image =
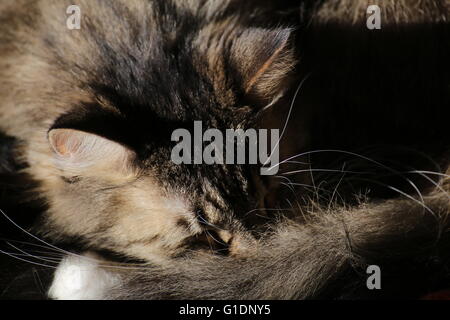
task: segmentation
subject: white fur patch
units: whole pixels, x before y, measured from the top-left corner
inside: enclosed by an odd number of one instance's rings
[[[60,300],[96,300],[103,299],[107,291],[119,282],[119,277],[114,275],[99,267],[99,263],[94,256],[88,254],[84,256],[69,256],[63,259],[55,272],[54,279],[48,293],[49,298]]]

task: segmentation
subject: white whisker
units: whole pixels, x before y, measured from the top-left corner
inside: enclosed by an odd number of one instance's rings
[[[45,267],[56,269],[58,267],[54,266],[48,265],[35,262],[24,259],[16,256],[15,254],[11,253],[1,250],[0,249],[0,253],[7,255],[15,259],[28,263],[40,266]]]
[[[270,155],[263,165],[263,166],[267,165],[268,161],[273,158],[272,157],[274,150],[278,147],[280,142],[283,137],[290,119],[293,108],[297,98],[299,92],[308,78],[310,77],[311,73],[308,73],[303,79],[298,86],[296,90],[290,106],[286,120],[284,126],[277,142],[273,149],[271,151]]]
[[[19,248],[8,242],[6,242],[7,244],[16,250],[27,256],[31,258],[33,258],[47,262],[52,263],[56,263],[60,261],[60,259],[52,259],[50,258],[33,255]]]

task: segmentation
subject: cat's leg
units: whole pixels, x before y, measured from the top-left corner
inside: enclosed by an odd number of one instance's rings
[[[64,258],[59,265],[55,273],[53,281],[48,292],[48,298],[60,300],[97,300],[104,299],[106,293],[112,288],[120,282],[120,278],[112,273],[100,267],[103,261],[97,256],[91,253],[87,253],[82,255],[71,255]]]

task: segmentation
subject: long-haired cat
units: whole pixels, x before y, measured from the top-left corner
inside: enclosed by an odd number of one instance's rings
[[[365,295],[365,267],[371,263],[380,266],[386,280],[396,277],[395,286],[414,273],[422,278],[406,295],[413,296],[448,285],[448,236],[450,200],[445,182],[449,139],[446,114],[449,104],[448,31],[449,1],[376,1],[384,14],[383,29],[374,31],[364,26],[368,1],[294,1],[286,5],[271,2],[143,0],[139,1],[77,1],[81,14],[80,29],[67,29],[69,1],[36,1],[5,1],[0,6],[0,130],[17,141],[9,153],[26,168],[20,170],[38,185],[32,190],[47,206],[34,229],[54,243],[71,240],[88,253],[83,255],[70,254],[62,261],[49,292],[51,298],[206,298],[210,299],[351,297]],[[204,128],[231,129],[276,128],[281,130],[279,174],[272,177],[259,176],[258,166],[237,164],[198,165],[178,164],[171,162],[172,132],[180,127],[192,131],[194,121],[202,121]],[[86,271],[75,289],[65,286],[73,268]],[[392,145],[402,145],[401,151],[392,152]]]

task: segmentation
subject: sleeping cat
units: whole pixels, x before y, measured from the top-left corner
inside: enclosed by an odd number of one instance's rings
[[[314,298],[332,295],[339,286],[362,287],[360,272],[368,264],[380,264],[387,274],[398,274],[398,268],[414,263],[421,274],[432,271],[447,282],[449,196],[443,180],[448,162],[448,131],[444,114],[449,102],[448,42],[448,3],[444,1],[383,4],[386,15],[384,34],[376,35],[361,27],[368,1],[306,1],[281,5],[268,1],[132,1],[77,1],[81,14],[81,29],[69,30],[66,25],[68,1],[3,1],[0,5],[0,131],[20,141],[12,151],[18,161],[26,163],[25,173],[39,185],[33,190],[48,206],[37,226],[41,235],[56,243],[71,238],[88,253],[82,256],[70,254],[62,261],[49,292],[51,298],[153,298],[212,298],[221,299],[258,298]],[[343,155],[367,161],[366,157],[352,152],[363,146],[388,142],[421,149],[433,165],[442,165],[430,178],[419,171],[423,186],[416,187],[416,182],[370,158],[370,164],[383,168],[402,182],[387,180],[399,199],[381,200],[393,196],[372,192],[371,201],[351,207],[334,205],[334,191],[324,207],[317,195],[326,178],[312,175],[311,166],[333,162]],[[179,127],[193,132],[194,121],[202,121],[204,128],[220,129],[274,128],[281,129],[279,176],[261,177],[257,166],[241,164],[192,165],[172,163],[170,156],[174,144],[170,134]],[[347,190],[351,198],[364,188],[352,185],[352,190],[341,189],[344,203]],[[367,57],[371,57],[367,83],[362,83]],[[432,46],[429,51],[415,43],[419,38]],[[413,190],[403,191],[399,188],[405,180]],[[121,257],[120,262],[108,257],[107,251]],[[404,154],[389,161],[404,162]],[[375,133],[381,120],[386,129]],[[420,74],[419,80],[411,78],[410,72]],[[429,262],[437,258],[436,269]],[[354,18],[347,21],[349,11]]]
[[[203,234],[209,225],[220,225],[225,231],[219,237],[227,240],[245,226],[246,217],[237,217],[257,207],[264,197],[264,185],[252,168],[228,165],[204,166],[175,165],[169,157],[172,148],[171,133],[179,127],[193,131],[193,120],[203,121],[203,125],[220,129],[253,127],[264,106],[280,93],[282,80],[293,66],[292,50],[287,46],[291,29],[250,27],[237,15],[227,16],[219,2],[206,6],[200,2],[191,8],[182,2],[142,1],[130,5],[124,2],[79,2],[83,11],[83,29],[71,31],[64,28],[66,3],[42,1],[38,3],[12,7],[23,8],[23,12],[10,17],[11,26],[28,17],[43,15],[31,28],[38,30],[36,36],[31,35],[23,53],[18,53],[14,43],[7,40],[16,34],[4,33],[2,68],[2,128],[6,133],[22,140],[24,144],[20,153],[29,166],[30,175],[40,183],[38,192],[46,197],[49,207],[46,213],[46,230],[54,238],[69,236],[82,238],[87,244],[150,261],[175,254]],[[32,106],[22,91],[33,92]],[[176,13],[185,14],[184,20],[173,21]],[[188,10],[195,10],[205,17],[196,17]],[[113,34],[109,29],[114,26],[119,29]],[[7,121],[15,117],[18,122]],[[26,29],[18,32],[32,32]]]

